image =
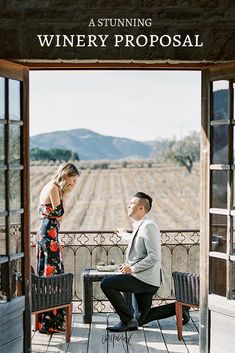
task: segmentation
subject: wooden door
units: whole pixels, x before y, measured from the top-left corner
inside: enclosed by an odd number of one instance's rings
[[[235,343],[235,337],[233,333],[235,329],[235,234],[234,230],[235,218],[235,136],[234,128],[235,124],[234,106],[235,74],[235,63],[231,63],[212,67],[202,72],[202,129],[201,152],[201,270],[200,274],[201,284],[201,293],[200,297],[201,305],[200,336],[200,352],[221,353],[234,351]]]
[[[29,162],[28,143],[29,139],[28,124],[28,68],[6,61],[0,60],[0,353],[13,353],[31,352],[30,338],[31,334],[31,322],[29,293],[30,283],[30,267],[29,248],[30,244],[29,221]]]

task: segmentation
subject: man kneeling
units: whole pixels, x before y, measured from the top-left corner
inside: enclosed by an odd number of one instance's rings
[[[109,277],[102,280],[101,287],[104,293],[109,300],[119,316],[121,321],[115,326],[107,327],[108,331],[119,332],[134,330],[138,329],[138,325],[144,323],[152,304],[152,298],[159,288],[161,283],[161,244],[159,228],[156,223],[149,219],[146,214],[151,210],[152,202],[152,198],[148,195],[142,192],[138,192],[132,198],[128,207],[128,216],[133,219],[133,231],[130,237],[126,254],[126,263],[120,265],[119,269],[120,273]],[[138,307],[138,315],[137,319],[133,317],[133,313],[120,292],[134,293]]]

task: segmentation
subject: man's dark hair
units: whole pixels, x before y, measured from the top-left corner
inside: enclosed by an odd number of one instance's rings
[[[141,199],[145,199],[148,200],[149,205],[149,209],[147,211],[149,212],[152,206],[152,201],[153,201],[151,197],[152,196],[150,196],[143,192],[138,192],[133,196]]]

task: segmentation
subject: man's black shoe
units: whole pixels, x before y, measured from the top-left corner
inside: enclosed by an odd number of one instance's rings
[[[183,314],[182,312],[183,322],[182,320],[183,325],[187,324],[190,320],[189,307],[183,306]]]
[[[114,326],[111,326],[107,327],[107,331],[108,330],[111,332],[120,332],[131,331],[138,330],[138,323],[136,319],[134,317],[133,319],[126,323],[121,321],[120,323]]]
[[[147,321],[140,318],[137,319],[138,325],[138,327],[142,327],[144,325],[150,321]]]

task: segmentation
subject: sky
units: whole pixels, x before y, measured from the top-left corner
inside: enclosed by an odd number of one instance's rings
[[[41,133],[82,128],[89,129],[102,134],[133,139],[139,141],[148,141],[162,138],[182,138],[191,132],[200,130],[201,108],[201,81],[200,71],[190,71],[122,70],[69,70],[65,71],[30,71],[30,136]]]

